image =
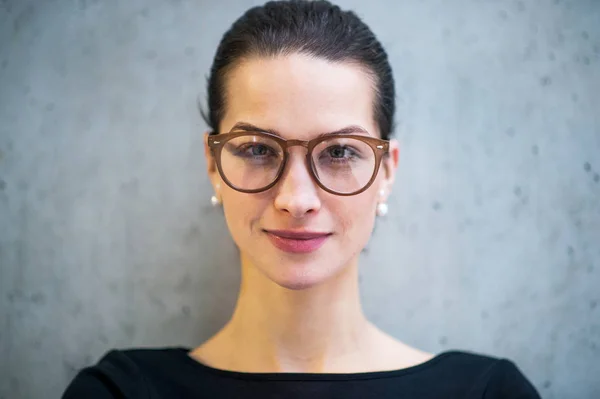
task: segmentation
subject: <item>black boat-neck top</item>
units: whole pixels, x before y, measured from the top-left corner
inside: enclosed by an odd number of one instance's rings
[[[222,370],[205,365],[189,357],[189,348],[172,347],[166,348],[115,350],[109,352],[95,365],[81,370],[63,393],[63,399],[85,398],[94,399],[123,398],[141,399],[210,398],[273,398],[290,399],[305,398],[314,399],[329,398],[352,399],[387,398],[420,399],[484,399],[539,399],[539,394],[512,361],[459,351],[443,352],[426,362],[415,366],[398,370],[341,374],[325,373],[252,373]]]

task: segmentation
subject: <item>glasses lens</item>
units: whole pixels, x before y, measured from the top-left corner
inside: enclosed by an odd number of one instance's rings
[[[312,161],[315,173],[322,184],[329,189],[338,193],[345,194],[350,194],[360,190],[366,186],[374,174],[375,166],[375,154],[373,150],[369,145],[362,141],[354,138],[340,137],[336,137],[321,142],[313,149],[312,156]]]
[[[234,186],[239,189],[246,190],[259,190],[269,185],[274,182],[281,167],[283,160],[283,151],[280,145],[275,141],[267,137],[251,134],[236,137],[227,141],[223,146],[221,153],[221,167],[226,179]]]

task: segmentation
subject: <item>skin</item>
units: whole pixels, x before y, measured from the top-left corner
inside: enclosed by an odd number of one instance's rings
[[[306,169],[304,147],[291,147],[289,162],[280,182],[268,191],[257,194],[244,194],[230,188],[221,180],[205,141],[208,173],[217,197],[221,199],[227,224],[232,237],[240,250],[242,274],[241,288],[235,310],[229,322],[215,335],[191,352],[190,356],[207,365],[224,370],[252,372],[288,372],[347,373],[390,370],[413,366],[430,359],[431,355],[405,345],[380,330],[366,319],[361,306],[358,283],[358,257],[370,238],[374,225],[377,204],[386,200],[393,182],[399,156],[398,143],[391,140],[390,156],[386,157],[373,185],[361,194],[345,197],[327,193],[317,186]],[[227,107],[219,131],[228,133],[236,123],[242,122],[277,131],[283,138],[305,140],[352,125],[360,126],[373,137],[380,137],[373,115],[374,90],[372,80],[362,67],[349,63],[334,63],[300,54],[271,58],[250,58],[237,65],[228,76],[226,91]],[[264,229],[299,229],[332,233],[322,247],[309,254],[292,254],[281,251],[270,242]]]

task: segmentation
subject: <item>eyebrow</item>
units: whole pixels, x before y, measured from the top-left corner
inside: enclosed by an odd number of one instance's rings
[[[230,131],[264,132],[283,138],[283,136],[277,131],[273,129],[262,128],[246,122],[237,122]],[[329,132],[319,134],[317,137],[319,138],[325,136],[341,134],[354,134],[358,133],[362,134],[369,135],[368,131],[360,126],[356,125],[350,125],[341,129]]]

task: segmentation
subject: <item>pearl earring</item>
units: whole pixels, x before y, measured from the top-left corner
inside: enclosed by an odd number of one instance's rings
[[[377,204],[376,212],[377,216],[383,217],[387,215],[388,211],[388,206],[386,202],[381,202]],[[381,189],[380,192],[380,197],[384,197],[385,195],[385,190]]]
[[[212,195],[210,200],[213,207],[216,207],[220,205],[221,204],[221,200],[216,195]],[[216,191],[218,192],[220,188],[220,184],[217,184],[216,187]]]

